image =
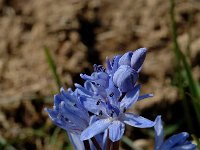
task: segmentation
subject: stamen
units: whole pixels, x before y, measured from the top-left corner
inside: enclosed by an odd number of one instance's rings
[[[117,85],[114,84],[115,87],[118,88]]]
[[[112,67],[114,64],[115,58],[114,57],[111,63]]]
[[[134,81],[134,74],[133,73],[129,76],[131,76],[130,81],[132,84]]]
[[[109,94],[110,97],[113,97],[114,95],[113,91],[112,93]]]
[[[101,86],[98,82],[96,85],[100,87]]]
[[[124,106],[123,113],[125,113],[126,112],[126,108]]]
[[[96,83],[94,81],[90,82],[94,85],[96,85]]]
[[[99,115],[102,116],[103,114],[101,110],[100,109]]]
[[[114,111],[113,109],[110,116],[113,117]]]
[[[102,102],[98,100],[96,104],[97,105],[98,105]]]
[[[122,94],[119,98],[118,100],[120,103],[126,94],[126,92],[122,92]]]

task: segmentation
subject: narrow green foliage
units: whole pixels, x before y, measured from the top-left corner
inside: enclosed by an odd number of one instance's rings
[[[192,70],[185,56],[180,49],[180,47],[177,40],[177,28],[175,18],[174,7],[175,9],[175,4],[174,0],[170,0],[171,4],[170,11],[171,22],[172,28],[173,48],[174,53],[176,57],[177,62],[177,66],[178,70],[177,70],[179,77],[187,82],[188,83],[187,87],[188,85],[191,95],[191,97],[194,109],[197,116],[197,119],[199,127],[200,127],[200,92],[198,82],[195,81],[192,74]],[[186,99],[184,95],[183,85],[180,81],[178,86],[180,90],[184,97],[183,99]],[[188,41],[188,52],[190,49],[190,45],[191,41]],[[185,73],[185,75],[180,74],[183,70]],[[188,113],[190,112],[185,112]],[[188,111],[187,109],[186,111]]]
[[[49,65],[51,69],[52,73],[54,77],[54,79],[57,85],[58,91],[60,90],[61,86],[61,81],[59,76],[57,72],[57,68],[55,63],[51,55],[47,46],[44,46],[44,51]]]
[[[51,135],[50,143],[56,147],[57,147],[58,150],[61,150],[63,147],[63,142],[60,141],[58,137],[59,133],[61,130],[61,129],[57,127],[54,131],[52,137]]]
[[[134,146],[133,141],[126,136],[123,136],[122,138],[122,142],[126,144],[126,145],[130,147],[131,150],[141,150],[141,148]]]
[[[186,50],[186,54],[190,60],[191,56],[191,32],[190,28],[192,27],[192,15],[190,12],[189,16],[188,25],[188,31],[187,32],[188,38]]]
[[[47,46],[44,46],[44,51],[49,65],[51,69],[52,73],[54,77],[54,79],[57,85],[58,92],[59,92],[62,85],[61,82],[60,78],[57,72],[57,67],[54,61],[52,56],[51,55]],[[61,130],[60,128],[56,128],[53,134],[50,139],[50,143],[56,146],[58,150],[59,149],[63,149],[64,145],[62,144],[65,144],[59,141],[58,136]],[[68,144],[67,149],[72,150],[72,148],[71,144]],[[67,141],[69,141],[68,138]]]
[[[180,127],[180,123],[176,123],[178,124],[165,125],[164,130],[165,137],[166,136],[172,135],[172,134],[177,132],[178,128]]]

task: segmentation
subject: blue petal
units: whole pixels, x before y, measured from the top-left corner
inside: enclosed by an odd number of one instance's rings
[[[119,64],[118,63],[121,56],[119,55],[117,55],[113,58],[112,63],[112,74],[114,74],[118,68],[119,66]]]
[[[124,133],[125,127],[124,123],[123,123],[119,121],[113,121],[111,125],[109,127],[109,137],[112,142],[119,141],[122,137]]]
[[[112,80],[112,78],[110,78],[109,81],[109,86],[106,90],[107,96],[109,100],[110,104],[115,105],[113,106],[119,107],[119,103],[118,99],[119,99],[121,93],[120,92],[118,89],[119,88],[116,88]]]
[[[114,84],[123,92],[126,92],[132,90],[134,88],[134,84],[135,84],[138,78],[138,73],[129,66],[125,65],[121,65],[123,66],[120,66],[114,74],[113,79]]]
[[[92,115],[90,118],[90,120],[89,125],[90,125],[97,121],[98,120],[99,120],[97,116],[96,115]]]
[[[58,112],[55,111],[51,109],[45,108],[45,110],[48,114],[50,118],[53,122],[53,123],[61,128],[65,129],[65,130],[69,129],[68,125],[65,124],[61,119],[56,116],[58,116]]]
[[[84,91],[86,90],[88,92],[86,93],[91,92],[90,96],[91,94],[91,96],[94,95],[98,95],[96,94],[102,95],[106,95],[105,90],[107,87],[107,83],[108,85],[107,81],[104,81],[103,79],[99,79],[97,80],[91,81],[93,80],[87,80],[84,84],[84,88],[86,88],[81,90]],[[77,92],[81,95],[86,95],[88,94],[84,94],[83,92],[83,94],[79,91]],[[79,88],[80,90],[80,87]]]
[[[94,77],[84,74],[81,73],[80,76],[82,79],[87,80],[92,80],[93,78]]]
[[[197,146],[194,144],[187,144],[183,145],[177,146],[169,150],[197,150]]]
[[[146,56],[146,53],[147,49],[145,48],[139,48],[141,49],[136,49],[138,50],[134,51],[131,59],[131,67],[138,72],[141,70],[142,66],[143,63]]]
[[[93,96],[93,93],[90,91],[89,91],[80,85],[79,84],[75,84],[75,86],[77,89],[76,90],[79,95],[92,96]],[[86,80],[85,84],[87,82]]]
[[[96,85],[92,84],[94,82],[92,82],[88,80],[86,82],[85,80],[84,87],[86,89],[83,89],[92,93],[90,94],[91,96],[95,94],[93,93],[98,90],[97,89]],[[89,94],[80,94],[83,95],[89,96]],[[95,82],[95,84],[96,84],[96,83]],[[82,89],[82,91],[83,91],[83,90]],[[79,91],[79,93],[80,93],[80,92]],[[85,91],[85,93],[86,93],[86,92]]]
[[[162,145],[162,144],[164,140],[163,126],[162,123],[161,116],[158,116],[155,121],[156,123],[154,127],[155,131],[155,150],[159,150],[161,145]]]
[[[119,65],[126,65],[131,66],[131,58],[133,54],[133,52],[128,52],[123,55],[122,56],[119,60]]]
[[[85,120],[85,117],[82,116],[86,115],[88,115],[83,112],[79,111],[79,109],[74,107],[68,106],[66,106],[62,101],[61,105],[62,115],[66,118],[68,119],[74,124],[78,127],[82,129],[86,128],[88,125],[89,120]]]
[[[74,148],[74,150],[85,150],[83,142],[80,140],[80,135],[75,134],[67,132],[68,134],[69,139]]]
[[[95,72],[105,72],[105,69],[103,65],[98,65],[94,64],[93,67]]]
[[[56,119],[59,112],[58,111],[47,108],[45,108],[45,110],[48,114],[51,120],[53,120],[55,117]]]
[[[69,102],[74,103],[76,102],[76,98],[73,94],[73,93],[68,92],[70,91],[65,91],[64,88],[61,88],[60,91],[61,95],[60,93],[60,98],[64,100],[65,101]]]
[[[114,118],[119,116],[120,112],[119,107],[117,107],[113,105],[112,105],[109,103],[108,102],[106,106],[107,110],[106,108],[107,112],[107,114],[110,114],[108,115]]]
[[[136,104],[134,103],[138,100],[140,89],[140,85],[136,85],[138,86],[135,86],[133,90],[126,93],[125,97],[124,97],[120,103],[120,109],[124,109],[124,108],[128,109],[129,108],[134,104]]]
[[[97,121],[92,124],[82,132],[80,139],[83,141],[83,140],[87,140],[100,133],[104,132],[112,122],[111,121],[108,117],[107,119],[101,119]]]
[[[82,103],[85,109],[86,109],[90,112],[95,113],[93,114],[99,115],[100,111],[102,111],[104,115],[105,113],[106,115],[106,108],[104,102],[93,97],[85,97],[81,96],[80,99],[80,100]]]
[[[56,95],[54,95],[54,107],[57,111],[59,108],[59,106],[62,100],[60,95],[58,94]]]
[[[110,74],[112,72],[112,68],[111,63],[108,57],[106,57],[107,70],[107,73]]]
[[[143,94],[145,95],[141,95],[139,96],[137,101],[143,100],[144,99],[153,97],[153,94]]]
[[[186,139],[190,136],[189,135],[187,132],[183,132],[172,136],[166,140],[163,144],[161,148],[164,150],[167,150],[173,148],[177,146],[185,145],[185,143]]]
[[[100,85],[104,87],[108,86],[107,85],[106,81],[108,80],[109,76],[106,72],[94,72],[94,74],[93,72],[91,76],[89,76],[84,74],[80,74],[81,78],[85,79],[86,80],[93,81],[99,86]]]
[[[102,149],[105,150],[106,150],[107,144],[108,130],[107,128],[104,132],[103,136],[102,145]]]
[[[97,78],[100,79],[106,80],[110,77],[109,76],[106,72],[98,72],[97,74]]]
[[[125,123],[134,127],[143,128],[153,127],[155,124],[156,123],[152,121],[138,115],[133,114],[129,113],[125,113],[124,116],[123,115],[120,119]]]

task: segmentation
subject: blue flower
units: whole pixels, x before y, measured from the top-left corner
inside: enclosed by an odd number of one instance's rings
[[[84,109],[81,103],[80,103],[76,92],[73,92],[70,88],[68,91],[64,91],[63,87],[62,89],[61,87],[61,94],[58,94],[54,96],[54,105],[53,109],[46,108],[45,110],[48,112],[49,116],[54,123],[58,126],[71,133],[77,134],[81,134],[82,131],[89,126],[90,117],[87,111],[87,110]]]
[[[96,116],[89,116],[89,115],[88,111],[84,108],[79,100],[79,98],[76,89],[74,92],[70,89],[69,88],[66,92],[62,87],[61,89],[61,93],[54,96],[54,104],[53,109],[45,108],[45,109],[48,113],[49,116],[54,123],[61,128],[67,131],[67,132],[69,139],[73,146],[75,150],[85,150],[84,142],[80,140],[80,136],[83,130],[87,128],[92,123],[97,120]],[[94,137],[98,140],[99,145],[104,148],[105,142],[105,136],[101,135],[98,135]],[[89,139],[91,150],[95,150],[95,147],[91,141]]]
[[[109,138],[114,142],[120,140],[124,132],[125,128],[125,124],[127,124],[136,127],[142,128],[153,127],[155,124],[155,122],[142,117],[131,113],[127,113],[126,110],[128,109],[138,101],[144,98],[153,96],[149,94],[139,96],[140,89],[140,85],[133,86],[133,90],[125,93],[120,91],[114,84],[112,78],[108,73],[104,72],[94,72],[91,76],[83,75],[81,73],[81,77],[86,80],[83,88],[80,84],[75,84],[78,93],[80,97],[80,100],[85,108],[90,112],[96,115],[99,119],[82,132],[81,136],[81,140],[85,140],[89,139],[98,134],[103,132],[108,129],[109,134]]]
[[[155,150],[194,150],[196,149],[196,145],[194,144],[192,144],[192,142],[187,140],[187,139],[189,136],[190,135],[186,132],[184,132],[177,134],[176,134],[170,137],[166,140],[164,141],[163,125],[162,124],[161,116],[158,116],[156,120],[156,125],[154,126],[155,132]]]

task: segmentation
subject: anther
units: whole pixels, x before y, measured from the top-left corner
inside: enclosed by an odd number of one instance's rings
[[[103,114],[101,110],[100,109],[99,115],[102,116]]]
[[[113,118],[114,110],[112,110],[111,114],[111,118],[112,116]]]
[[[123,113],[125,113],[126,112],[126,108],[124,106]]]
[[[94,85],[96,84],[94,81],[90,82]]]
[[[98,100],[96,103],[96,105],[99,105],[101,102]]]
[[[113,97],[114,95],[113,91],[112,93],[109,94],[110,97]]]
[[[122,92],[122,94],[119,98],[118,100],[120,103],[126,94],[126,92]]]
[[[115,59],[113,59],[111,63],[112,67],[114,64]]]
[[[96,85],[100,87],[101,86],[98,82]]]

